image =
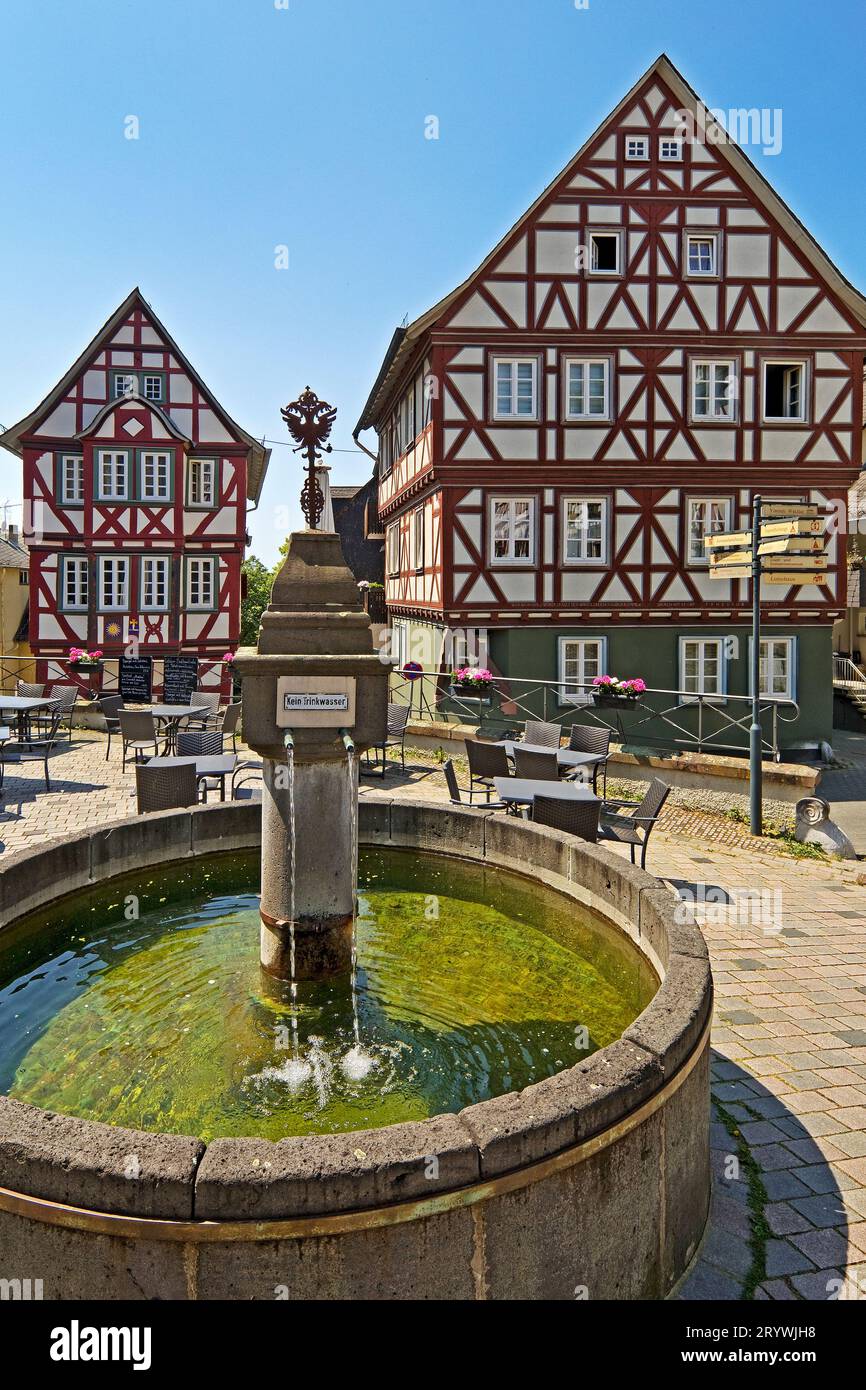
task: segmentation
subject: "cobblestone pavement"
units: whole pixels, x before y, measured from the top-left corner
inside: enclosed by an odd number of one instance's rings
[[[842,1298],[866,1297],[866,863],[830,864],[787,856],[768,843],[758,850],[735,825],[736,843],[711,837],[715,817],[675,817],[656,828],[647,868],[693,902],[711,952],[716,991],[712,1084],[715,1107],[712,1138],[715,1179],[711,1219],[698,1258],[678,1295],[683,1298],[824,1299],[840,1290]],[[46,792],[36,766],[28,765],[25,779],[8,769],[0,805],[0,843],[7,852],[135,813],[132,768],[121,774],[119,744],[106,764],[104,736],[77,729],[72,749],[56,754],[51,763],[52,791]],[[405,775],[395,765],[384,782],[364,779],[363,789],[446,800],[445,782],[438,766],[411,762]],[[866,758],[861,773],[866,798]]]

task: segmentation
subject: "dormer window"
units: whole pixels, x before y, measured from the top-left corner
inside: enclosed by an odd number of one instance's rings
[[[649,157],[649,138],[646,136],[627,136],[625,142],[625,149],[626,159],[632,161],[646,161]]]

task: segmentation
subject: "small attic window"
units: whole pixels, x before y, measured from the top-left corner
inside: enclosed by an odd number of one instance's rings
[[[616,232],[590,232],[589,237],[589,271],[594,274],[620,274],[620,235]]]
[[[659,142],[659,157],[662,162],[678,162],[682,160],[682,140],[674,138],[661,138]]]
[[[646,161],[649,157],[649,137],[645,136],[627,136],[625,142],[625,152],[627,160]]]
[[[115,398],[126,396],[135,396],[138,392],[138,384],[136,374],[114,373],[114,394]]]

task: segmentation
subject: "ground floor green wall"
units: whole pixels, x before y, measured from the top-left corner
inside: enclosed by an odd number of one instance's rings
[[[583,709],[559,703],[558,695],[560,638],[606,637],[608,673],[623,678],[640,676],[653,691],[680,690],[680,641],[681,637],[726,638],[728,699],[715,713],[705,705],[703,733],[708,745],[729,743],[746,751],[749,703],[733,698],[749,694],[750,626],[672,624],[668,626],[580,626],[487,628],[488,656],[495,671],[514,682],[511,690],[517,710],[496,700],[478,711],[484,725],[515,724],[529,712],[538,717],[559,719],[565,724],[594,717]],[[781,747],[814,749],[821,741],[832,742],[833,708],[831,626],[771,624],[762,629],[762,637],[795,637],[795,698],[799,712],[779,706],[778,741]],[[641,709],[624,709],[621,730],[639,746],[680,747],[697,731],[697,712],[678,703],[676,696],[649,696]],[[428,670],[422,648],[433,630],[428,624],[409,625],[409,647],[415,638],[418,658]],[[438,708],[447,713],[452,706],[440,688]],[[764,715],[765,738],[770,732],[770,715]],[[667,718],[680,727],[669,727],[662,711],[671,706]],[[727,727],[729,719],[743,721],[740,727]],[[554,683],[546,689],[532,686],[536,682]]]

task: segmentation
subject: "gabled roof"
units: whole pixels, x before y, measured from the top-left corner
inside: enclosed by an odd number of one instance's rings
[[[103,325],[65,374],[33,411],[0,436],[0,444],[20,456],[23,452],[21,436],[31,431],[35,425],[57,405],[105,339],[110,338],[114,331],[125,322],[132,310],[140,308],[145,312],[171,352],[204,395],[223,422],[250,451],[248,496],[258,502],[271,452],[233,420],[221,406],[136,286]]]
[[[29,554],[26,548],[19,542],[10,541],[7,537],[0,537],[0,569],[12,568],[17,569],[29,569]]]
[[[422,336],[431,329],[448,309],[502,252],[512,237],[528,222],[561,181],[566,178],[610,125],[614,124],[636,98],[643,85],[654,76],[663,81],[678,100],[682,109],[691,113],[708,133],[714,147],[748,186],[756,199],[780,225],[820,276],[835,292],[859,322],[866,327],[866,298],[845,278],[805,227],[742,150],[712,117],[704,103],[664,52],[651,65],[569,161],[467,279],[407,327],[395,331],[369,397],[354,432],[355,436],[375,423]]]

